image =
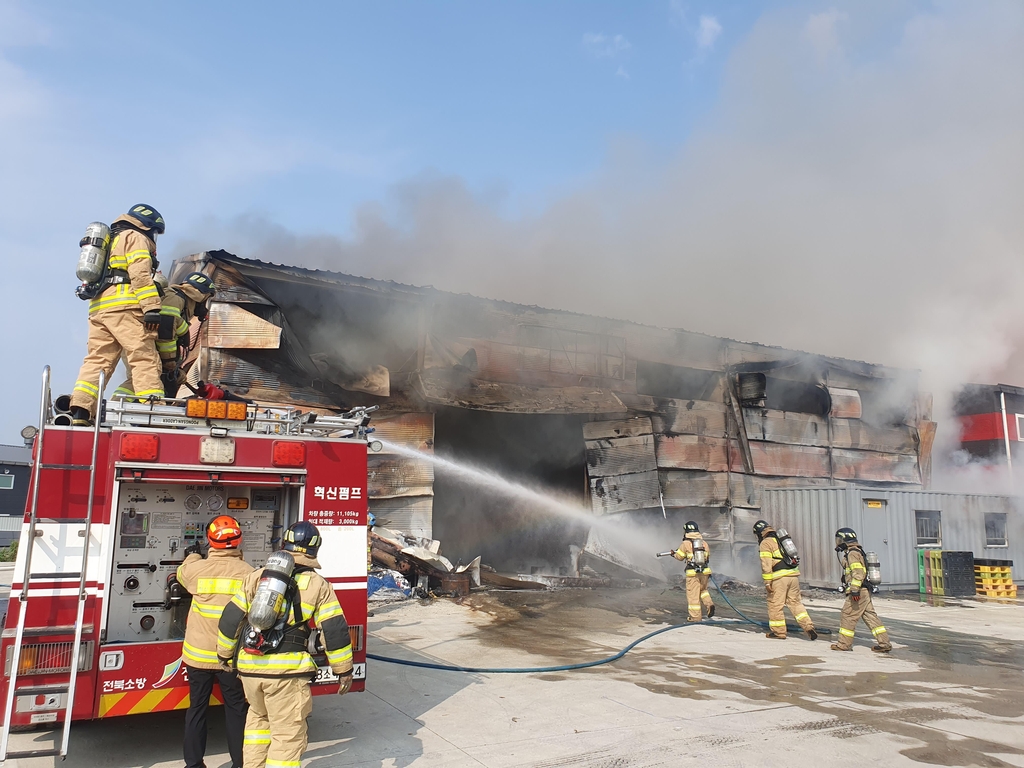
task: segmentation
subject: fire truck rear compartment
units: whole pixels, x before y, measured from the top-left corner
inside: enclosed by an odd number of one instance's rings
[[[198,543],[205,545],[205,527],[216,515],[229,514],[239,520],[243,533],[241,548],[245,560],[255,567],[261,567],[280,539],[281,531],[290,521],[290,511],[297,508],[298,489],[285,487],[256,487],[221,485],[189,485],[120,483],[112,521],[115,526],[105,640],[107,644],[123,642],[154,642],[183,639],[190,601],[187,594],[178,594],[171,588],[172,578],[189,548]]]

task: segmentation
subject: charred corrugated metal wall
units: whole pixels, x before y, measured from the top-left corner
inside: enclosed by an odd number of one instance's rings
[[[178,261],[171,279],[199,267],[213,275],[219,290],[191,376],[217,380],[255,399],[312,408],[379,403],[378,431],[396,442],[431,451],[444,432],[438,455],[474,458],[471,447],[485,419],[453,418],[452,413],[527,414],[550,429],[585,462],[575,493],[597,515],[624,515],[650,509],[707,509],[716,523],[712,536],[735,547],[749,546],[749,526],[758,517],[766,488],[857,485],[915,489],[928,487],[934,431],[929,400],[918,393],[915,373],[617,320],[524,306],[350,276],[254,262],[218,250]],[[371,460],[371,505],[386,518],[421,535],[445,534],[447,553],[468,558],[477,553],[459,549],[458,520],[472,505],[448,493],[428,462],[385,454]],[[516,473],[524,453],[536,452],[509,423],[497,418],[488,448],[475,452],[496,469]],[[543,485],[543,471],[523,477]],[[481,508],[494,505],[481,497]]]

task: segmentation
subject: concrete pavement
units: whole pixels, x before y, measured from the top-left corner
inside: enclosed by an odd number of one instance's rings
[[[676,766],[708,761],[716,766],[818,766],[839,761],[894,766],[914,764],[1024,766],[1024,611],[1019,604],[922,605],[915,599],[879,598],[876,605],[897,646],[892,657],[869,652],[866,629],[853,653],[831,652],[826,634],[815,643],[795,634],[782,643],[729,618],[736,616],[716,597],[723,623],[685,627],[655,636],[615,663],[586,670],[537,674],[475,674],[420,669],[371,661],[366,694],[315,699],[305,764],[313,767],[530,766]],[[643,634],[684,619],[685,595],[675,589],[475,594],[462,603],[409,601],[377,610],[370,626],[372,652],[407,659],[489,667],[559,665],[607,656]],[[181,712],[75,724],[68,766],[180,766]],[[836,627],[840,600],[808,599],[810,613],[820,627]],[[228,766],[220,718],[214,713],[207,765]],[[740,609],[758,619],[765,617],[759,594],[729,594]],[[52,759],[15,762],[18,768],[52,766]]]

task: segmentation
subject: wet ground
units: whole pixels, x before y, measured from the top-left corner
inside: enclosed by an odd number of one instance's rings
[[[684,626],[656,634],[613,663],[580,670],[518,674],[454,672],[370,661],[367,693],[316,699],[305,766],[528,766],[532,768],[708,765],[793,767],[848,763],[877,765],[1024,766],[1024,605],[965,600],[932,606],[913,598],[876,597],[876,607],[896,644],[892,656],[873,654],[863,626],[853,653],[830,652],[828,634],[813,643],[796,631],[786,641],[766,640],[761,627],[746,623],[715,594],[719,612],[715,622]],[[607,658],[640,637],[685,621],[685,594],[677,589],[478,593],[462,601],[410,601],[376,609],[370,624],[370,649],[376,654],[424,663],[484,667],[549,667]],[[75,725],[69,766],[180,766],[180,712]],[[841,600],[820,592],[805,601],[819,629],[836,629]],[[760,591],[727,592],[737,609],[757,622],[766,619]],[[220,719],[214,717],[207,765],[227,766]],[[22,762],[18,768],[53,765],[51,760]]]

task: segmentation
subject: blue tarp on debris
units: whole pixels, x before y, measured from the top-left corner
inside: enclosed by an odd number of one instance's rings
[[[377,595],[378,599],[382,598],[409,597],[411,593],[411,586],[406,578],[397,572],[383,569],[375,569],[368,574],[367,592],[369,597]]]

